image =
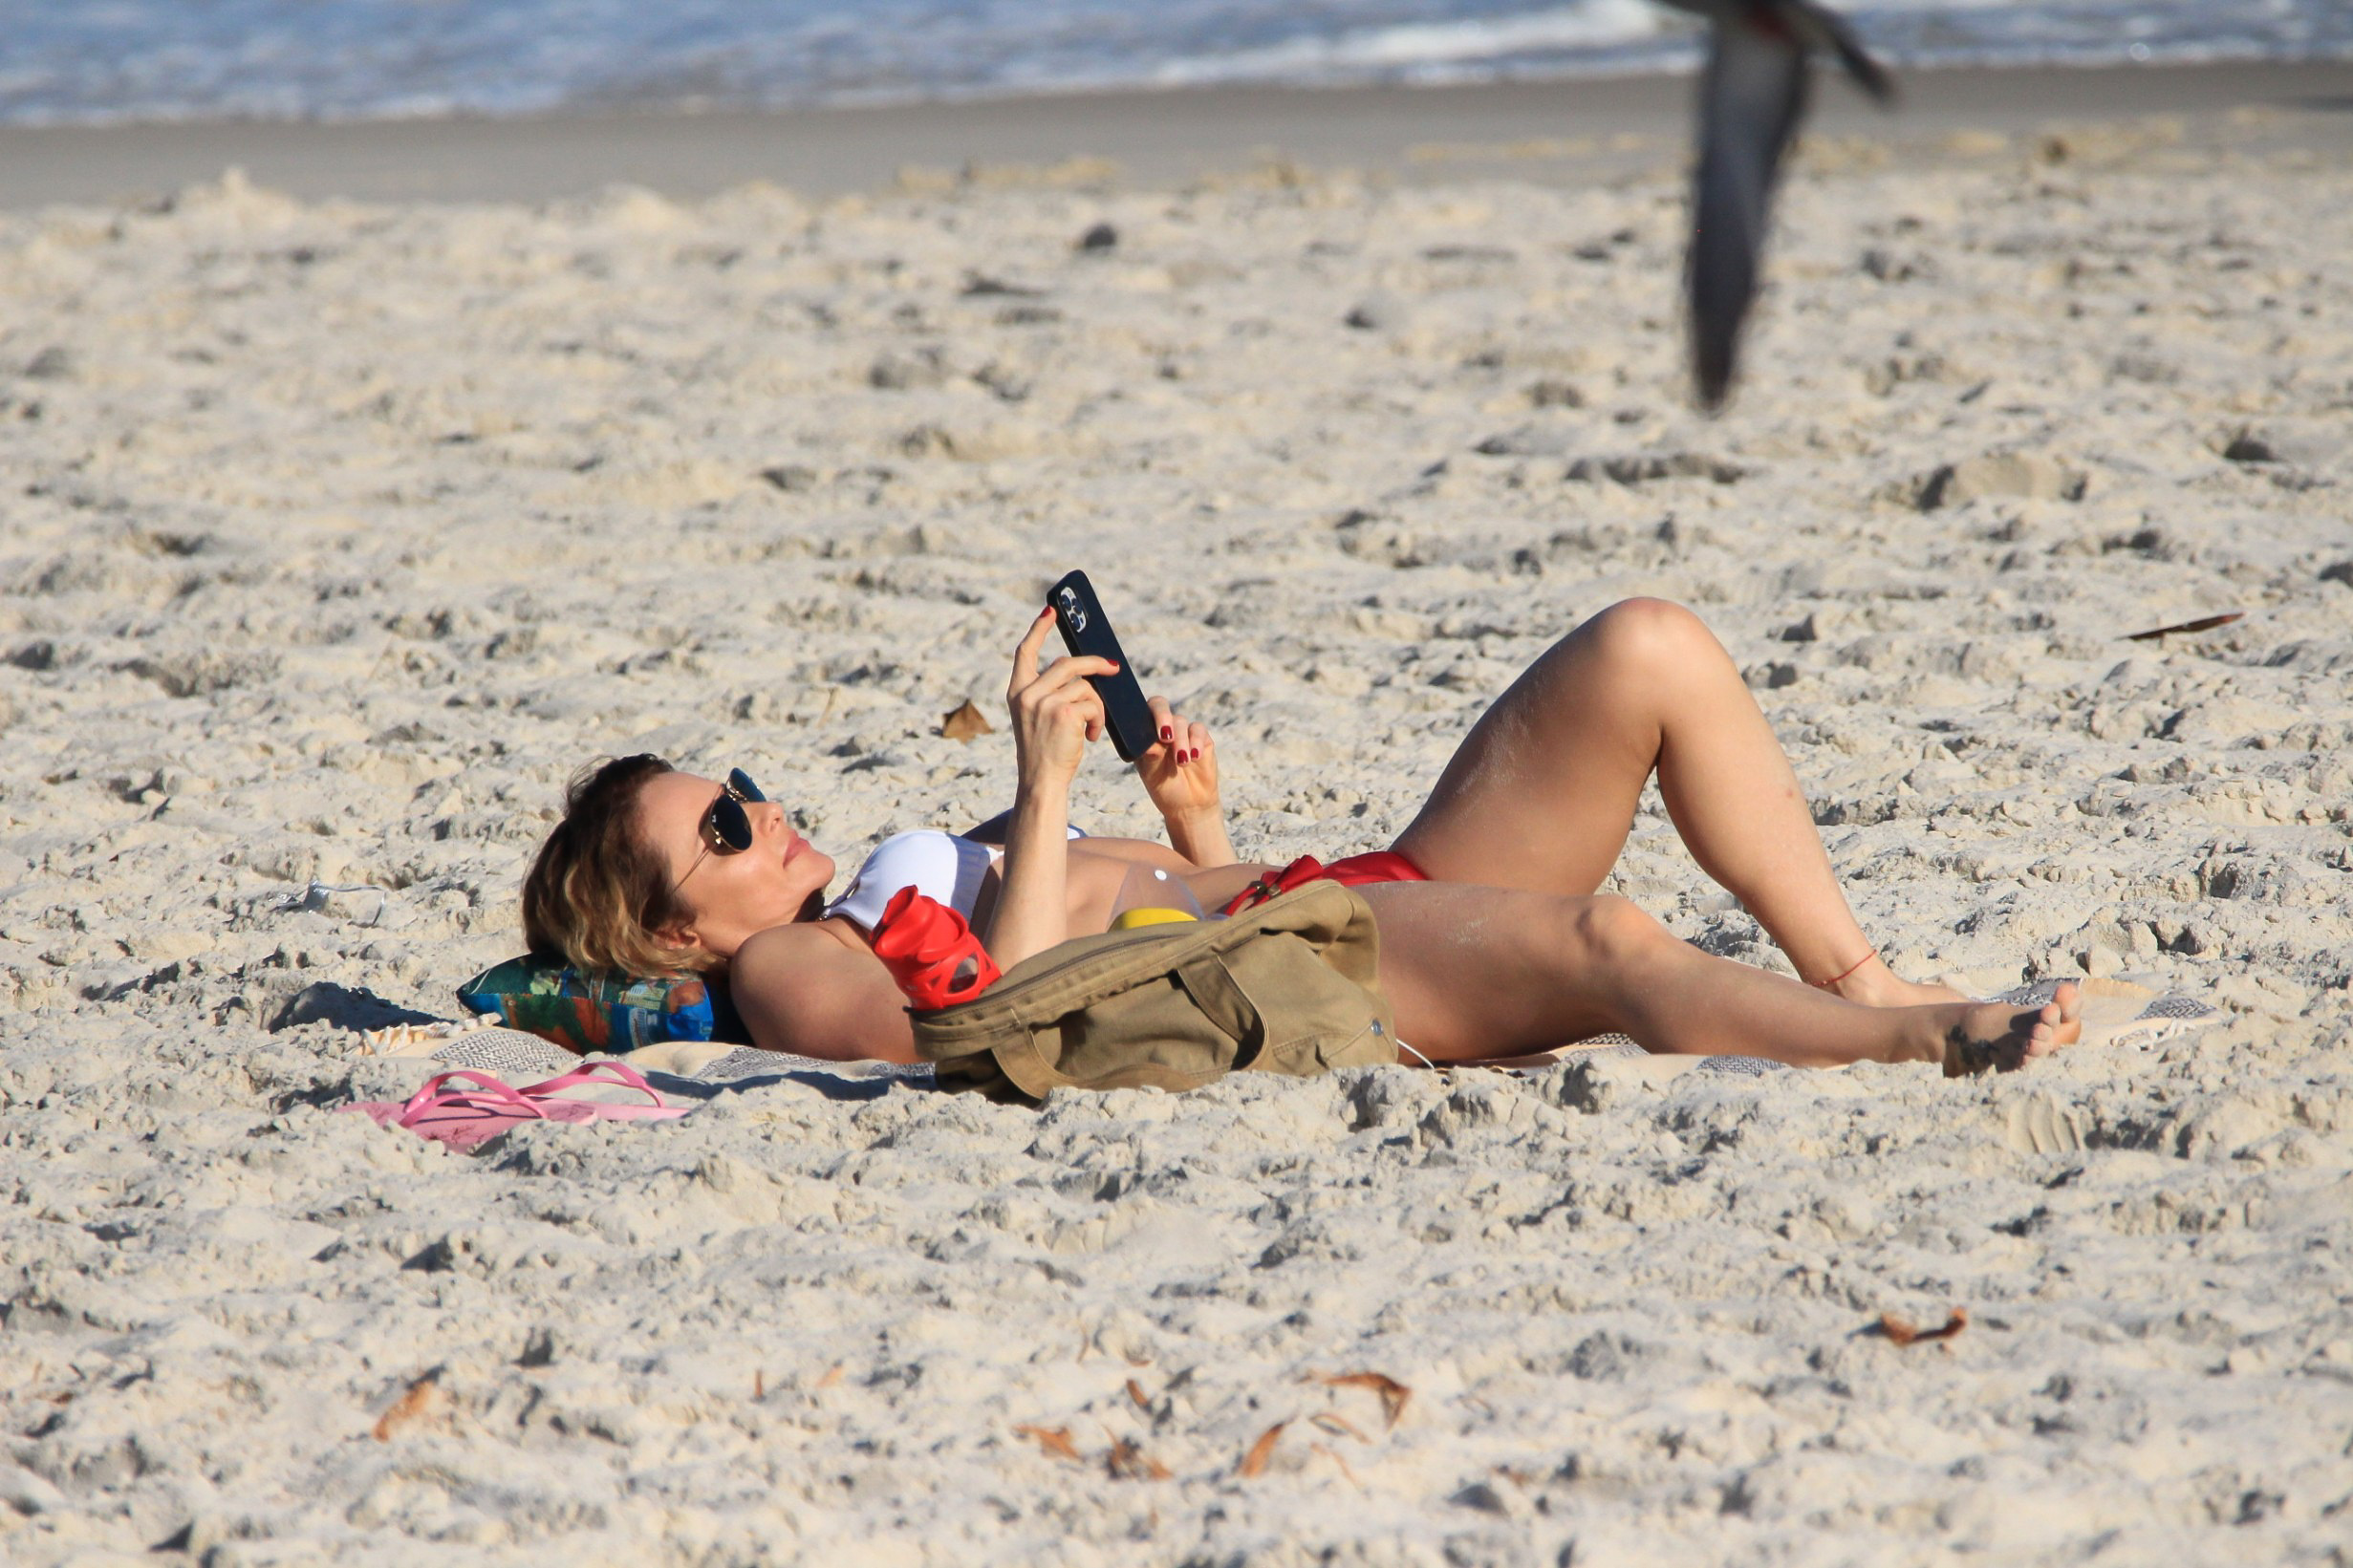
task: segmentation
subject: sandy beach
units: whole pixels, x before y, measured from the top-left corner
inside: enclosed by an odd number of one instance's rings
[[[1146,99],[927,111],[900,142],[784,116],[757,170],[729,124],[0,131],[0,1557],[11,1561],[1099,1564],[2346,1561],[2353,1519],[2353,289],[2352,67],[2015,77],[2009,99],[1927,76],[1892,121],[1831,98],[1785,189],[1744,386],[1721,419],[1693,413],[1680,365],[1685,83],[1610,83],[1567,120],[1495,94],[1413,124],[1364,94],[1168,100],[1189,138],[1152,139]],[[1950,1084],[1921,1068],[1678,1076],[1614,1060],[1525,1076],[1394,1069],[1004,1107],[889,1082],[793,1073],[718,1094],[674,1125],[534,1128],[466,1157],[336,1109],[407,1093],[429,1064],[361,1056],[358,1028],[455,1014],[454,984],[520,948],[517,883],[575,766],[637,749],[755,775],[848,870],[880,835],[985,817],[1010,801],[1011,744],[938,733],[964,699],[999,715],[1007,655],[1044,584],[1088,568],[1147,681],[1218,727],[1237,848],[1269,862],[1386,846],[1485,703],[1554,637],[1619,597],[1659,594],[1705,615],[1787,743],[1861,920],[1898,971],[1974,989],[2095,976],[2205,999],[2220,1020],[2149,1047],[2079,1048],[2026,1075]],[[1681,849],[1652,795],[1612,884],[1710,952],[1788,967]],[[1082,827],[1143,835],[1157,823],[1107,751],[1080,778]],[[1932,1328],[1964,1311],[1952,1338],[1899,1345],[1882,1314]],[[869,161],[796,175],[830,135]],[[1308,135],[1363,112],[1356,153]]]

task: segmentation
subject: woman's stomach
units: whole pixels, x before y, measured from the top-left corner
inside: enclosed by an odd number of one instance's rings
[[[1069,842],[1066,891],[1068,914],[1067,936],[1074,937],[1105,932],[1120,908],[1153,903],[1156,895],[1149,890],[1132,889],[1122,897],[1135,872],[1159,870],[1180,884],[1204,912],[1218,910],[1270,867],[1246,863],[1204,870],[1196,868],[1173,849],[1152,841],[1090,837]],[[1000,872],[992,870],[976,903],[974,928],[986,931],[1000,885]],[[1166,907],[1180,907],[1180,899],[1165,899]]]

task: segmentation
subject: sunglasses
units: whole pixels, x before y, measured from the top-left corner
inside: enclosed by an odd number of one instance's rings
[[[702,835],[714,853],[734,853],[750,849],[754,840],[753,827],[744,805],[766,802],[766,797],[745,772],[739,768],[730,770],[723,789],[704,815],[701,825]]]

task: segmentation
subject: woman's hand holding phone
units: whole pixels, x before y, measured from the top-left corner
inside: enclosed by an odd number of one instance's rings
[[[1058,609],[1051,603],[1027,631],[1016,654],[1006,699],[1012,716],[1018,761],[1017,819],[1024,801],[1046,806],[1036,796],[1041,789],[1051,792],[1051,811],[1062,812],[1087,742],[1102,738],[1112,722],[1098,682],[1122,668],[1115,659],[1079,653],[1040,665],[1045,628],[1057,622]],[[1230,865],[1235,859],[1223,820],[1215,741],[1207,726],[1177,715],[1164,697],[1141,700],[1132,679],[1126,682],[1130,733],[1148,725],[1149,743],[1134,748],[1134,766],[1147,793],[1167,823],[1172,846],[1198,866]],[[1056,589],[1077,588],[1082,611],[1099,638],[1112,643],[1109,626],[1081,573],[1071,573]]]
[[[1017,649],[1006,696],[1016,746],[1018,788],[1025,793],[1039,784],[1066,792],[1083,759],[1086,742],[1102,737],[1105,720],[1103,702],[1087,677],[1113,673],[1118,667],[1110,660],[1090,655],[1069,655],[1041,664],[1040,655],[1054,613],[1048,609],[1036,617]]]
[[[1006,837],[1000,890],[984,940],[999,968],[1007,969],[1068,937],[1068,849],[1066,834],[1069,784],[1083,758],[1087,741],[1102,735],[1106,721],[1102,700],[1088,677],[1109,674],[1117,666],[1096,655],[1071,655],[1040,665],[1040,652],[1053,614],[1048,611],[1034,620],[1016,651],[1006,695],[1017,752],[1018,789]]]

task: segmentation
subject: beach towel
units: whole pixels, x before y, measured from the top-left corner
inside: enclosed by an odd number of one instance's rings
[[[511,1029],[453,1021],[429,1024],[399,1024],[362,1034],[367,1054],[417,1059],[444,1068],[470,1067],[513,1081],[564,1072],[580,1064],[576,1056],[542,1038]],[[931,1064],[829,1061],[718,1042],[673,1042],[631,1051],[625,1061],[641,1073],[691,1083],[723,1084],[755,1078],[811,1073],[832,1078],[904,1081],[926,1085],[934,1079]],[[2197,998],[2117,979],[2083,979],[2083,1035],[2078,1049],[2139,1050],[2219,1020],[2218,1009]],[[1484,1068],[1523,1077],[1586,1062],[1619,1059],[1642,1062],[1641,1076],[1662,1083],[1690,1072],[1750,1079],[1793,1070],[1781,1063],[1751,1056],[1652,1056],[1626,1035],[1605,1034],[1549,1051],[1449,1065],[1456,1069]],[[2043,980],[2018,986],[1990,999],[2021,1007],[2048,1002],[2059,981]]]

